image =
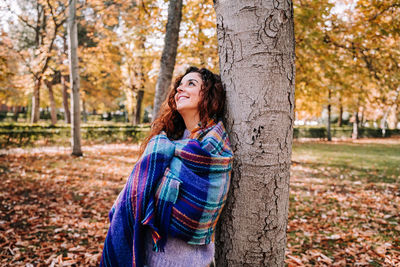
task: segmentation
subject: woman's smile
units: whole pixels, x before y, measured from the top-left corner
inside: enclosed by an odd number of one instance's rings
[[[177,89],[176,95],[175,96],[175,100],[178,112],[183,116],[185,115],[183,113],[191,112],[195,111],[197,114],[198,110],[198,107],[200,99],[200,92],[202,85],[202,80],[201,76],[197,73],[193,72],[188,74],[183,77],[181,82]]]

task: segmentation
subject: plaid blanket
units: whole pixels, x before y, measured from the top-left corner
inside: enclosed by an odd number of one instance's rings
[[[176,237],[196,245],[208,244],[211,240],[218,219],[225,202],[230,181],[231,167],[233,156],[227,134],[221,121],[217,123],[212,121],[203,129],[199,129],[191,134],[189,139],[170,141],[163,132],[150,140],[143,155],[135,165],[126,184],[114,204],[109,214],[110,224],[104,245],[100,266],[144,266],[145,234],[146,228],[151,229],[152,237],[155,251],[162,251],[169,235]]]

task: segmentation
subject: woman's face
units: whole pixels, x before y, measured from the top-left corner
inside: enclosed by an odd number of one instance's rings
[[[200,99],[200,93],[203,83],[202,79],[200,74],[196,72],[192,72],[187,74],[183,77],[175,95],[175,101],[178,112],[183,116],[186,114],[192,114],[190,113],[197,114],[198,112],[198,106]]]

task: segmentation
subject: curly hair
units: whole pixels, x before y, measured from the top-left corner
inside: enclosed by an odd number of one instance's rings
[[[183,77],[189,73],[197,73],[201,76],[203,83],[200,92],[200,100],[198,106],[200,121],[200,127],[205,127],[207,123],[210,119],[214,119],[221,118],[223,115],[225,103],[225,92],[219,75],[213,73],[205,68],[199,68],[191,66],[187,69],[183,75],[177,77],[172,85],[167,98],[163,103],[157,117],[153,123],[148,137],[144,141],[141,146],[140,154],[142,154],[151,138],[162,131],[166,132],[168,138],[172,140],[176,140],[181,138],[186,127],[183,119],[177,110],[175,99],[175,95]]]

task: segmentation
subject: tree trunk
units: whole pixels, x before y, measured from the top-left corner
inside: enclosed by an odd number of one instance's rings
[[[71,118],[72,122],[71,129],[72,155],[77,156],[82,156],[81,143],[80,120],[79,78],[78,67],[77,47],[78,45],[77,32],[76,9],[76,0],[71,0],[70,2],[68,20],[68,33],[69,61],[70,77],[71,99],[71,108],[72,114]]]
[[[357,139],[359,138],[359,120],[358,111],[355,111],[354,114],[353,130],[352,135],[352,139],[356,140]]]
[[[155,120],[156,116],[157,116],[162,103],[165,99],[171,82],[174,69],[177,51],[179,35],[179,31],[182,14],[182,0],[169,0],[168,16],[168,20],[166,28],[166,33],[164,41],[164,46],[161,58],[159,75],[157,81],[156,86],[152,119]]]
[[[328,108],[327,106],[328,112],[327,128],[327,139],[328,141],[332,141],[331,128],[331,104],[328,104]]]
[[[390,129],[395,129],[397,128],[398,120],[398,114],[399,112],[398,107],[399,107],[397,103],[395,103],[392,108],[389,117],[388,124]]]
[[[63,103],[65,122],[68,124],[72,123],[71,122],[71,118],[68,101],[68,93],[67,78],[69,76],[61,75],[62,93],[63,99]]]
[[[328,107],[327,105],[328,112],[327,129],[327,139],[328,141],[332,141],[331,128],[331,89],[328,89]]]
[[[83,122],[86,123],[87,123],[87,119],[88,121],[87,116],[86,103],[83,99],[82,101],[82,112]]]
[[[398,118],[397,120],[398,110],[398,104],[397,104],[400,92],[400,85],[397,89],[393,98],[393,103],[390,108],[390,111],[388,111],[388,125],[389,129],[395,129],[397,128]]]
[[[140,124],[141,120],[141,109],[144,93],[144,89],[143,91],[142,89],[137,92],[136,108],[135,121],[134,125]]]
[[[380,122],[380,126],[382,133],[382,137],[385,137],[386,136],[387,122],[388,115],[390,111],[391,107],[392,106],[389,106],[384,114],[384,115],[381,120]]]
[[[36,79],[33,93],[32,98],[31,120],[31,123],[35,123],[39,121],[40,117],[40,92],[41,82],[41,78],[37,79]]]
[[[18,106],[13,106],[12,110],[13,112],[13,121],[18,122],[18,120],[20,109]]]
[[[338,125],[337,123],[338,127],[342,127],[343,123],[343,106],[340,102],[339,110]]]
[[[53,86],[52,82],[45,80],[46,87],[48,88],[49,93],[50,107],[51,121],[51,125],[55,125],[57,122],[57,114],[54,96],[52,88]]]
[[[359,123],[359,128],[364,126],[365,120],[365,107],[363,106],[359,109],[361,109],[359,119],[358,125]]]
[[[292,1],[279,1],[273,0],[257,1],[215,0],[221,77],[227,92],[227,105],[226,124],[230,137],[235,157],[230,191],[216,236],[216,266],[284,266],[287,221],[289,200],[289,177],[290,173],[294,115],[295,56],[294,51],[293,9]]]

